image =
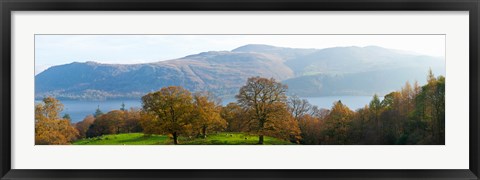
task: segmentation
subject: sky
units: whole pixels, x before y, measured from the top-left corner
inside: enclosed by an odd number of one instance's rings
[[[180,58],[189,55],[209,51],[229,51],[241,46],[249,44],[263,44],[281,47],[300,48],[314,48],[319,49],[333,47],[358,46],[360,47],[371,46],[380,46],[386,48],[413,52],[426,55],[443,57],[445,53],[445,35],[35,35],[35,74],[38,74],[44,70],[52,66],[66,64],[73,62],[80,62],[93,61],[101,63],[126,64],[146,63]]]

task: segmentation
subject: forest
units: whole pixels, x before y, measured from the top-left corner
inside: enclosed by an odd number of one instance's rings
[[[101,140],[106,144],[133,144],[137,140],[148,140],[150,144],[180,144],[286,144],[317,145],[445,145],[445,77],[441,76],[435,77],[430,69],[427,78],[427,83],[421,86],[416,82],[412,84],[406,82],[399,90],[386,94],[382,101],[377,95],[373,95],[372,100],[362,108],[355,110],[350,109],[340,101],[333,102],[331,109],[322,109],[312,105],[305,99],[295,96],[287,96],[288,87],[272,78],[250,77],[239,90],[235,97],[237,102],[222,106],[219,99],[209,92],[191,92],[180,86],[169,86],[142,96],[142,107],[138,109],[126,109],[124,105],[119,105],[119,109],[104,113],[98,108],[93,114],[86,117],[82,121],[72,124],[68,114],[61,115],[63,104],[54,97],[45,97],[42,102],[35,105],[35,145],[91,144]],[[129,140],[113,143],[115,139],[131,136],[135,138]]]

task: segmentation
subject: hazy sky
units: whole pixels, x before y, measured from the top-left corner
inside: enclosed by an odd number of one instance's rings
[[[228,51],[247,44],[264,44],[283,47],[302,48],[324,48],[342,46],[358,46],[362,47],[374,45],[394,49],[409,51],[432,56],[444,56],[445,52],[445,40],[443,35],[35,35],[35,62],[36,74],[52,66],[74,62],[94,61],[104,63],[108,63],[127,64],[153,62],[178,58],[207,51],[220,51],[224,50]]]

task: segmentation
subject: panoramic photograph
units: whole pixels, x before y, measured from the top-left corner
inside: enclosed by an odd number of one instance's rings
[[[244,35],[35,35],[35,98],[34,103],[35,145],[445,145],[445,90],[446,68],[444,35]]]

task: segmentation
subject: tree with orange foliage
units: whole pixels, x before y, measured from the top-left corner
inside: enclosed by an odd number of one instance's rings
[[[239,93],[236,97],[240,106],[249,112],[250,118],[252,121],[249,125],[249,131],[259,135],[259,140],[258,144],[263,144],[264,140],[264,135],[272,135],[283,138],[286,136],[292,137],[290,136],[298,137],[300,131],[297,123],[287,109],[288,107],[286,102],[287,98],[285,93],[287,88],[287,86],[275,81],[273,78],[270,79],[258,77],[252,77],[247,80],[247,84],[240,88]]]
[[[129,109],[131,110],[126,110],[123,108],[124,110],[121,110],[125,112],[124,119],[123,127],[122,128],[125,133],[140,132],[142,132],[142,128],[140,124],[140,120],[142,119],[142,115],[141,110],[132,108]]]
[[[353,117],[354,113],[345,105],[340,101],[336,101],[331,110],[324,123],[325,129],[323,132],[324,140],[323,142],[327,144],[349,144],[349,140],[348,135],[350,128],[350,123]]]
[[[148,114],[147,117],[153,118],[142,123],[149,133],[161,134],[166,133],[172,135],[174,144],[178,144],[178,138],[180,134],[188,134],[193,129],[192,122],[192,110],[193,106],[191,93],[187,90],[178,86],[168,86],[170,87],[165,87],[156,92],[150,93],[142,97],[143,111]],[[155,127],[148,127],[153,125]]]
[[[35,144],[40,145],[58,145],[69,144],[73,141],[78,137],[78,131],[73,127],[68,119],[60,118],[60,113],[63,109],[63,104],[58,100],[52,97],[45,97],[42,103],[35,105]]]
[[[248,127],[249,119],[248,111],[246,111],[240,106],[236,103],[229,103],[224,107],[222,108],[221,113],[222,118],[226,120],[227,124],[226,131],[231,132],[244,132],[248,131]]]
[[[117,134],[127,132],[123,130],[123,129],[125,122],[125,116],[126,112],[119,110],[114,110],[104,114],[100,115],[96,117],[94,123],[91,125],[86,134],[87,137],[93,137],[100,136],[108,134]]]
[[[192,112],[192,116],[195,128],[201,130],[201,136],[205,139],[207,135],[207,131],[222,130],[226,128],[227,122],[222,118],[220,114],[221,108],[220,103],[215,101],[215,98],[211,94],[204,92],[199,92],[194,94],[193,98],[194,102],[194,107]]]
[[[316,145],[320,144],[322,140],[321,137],[321,133],[323,129],[323,123],[325,122],[320,119],[307,114],[307,115],[302,116],[298,119],[298,123],[301,131],[301,143],[303,144]]]
[[[86,134],[91,125],[94,123],[95,119],[93,115],[88,115],[81,121],[75,124],[75,128],[78,130],[79,134],[79,138],[85,138],[86,136]]]

